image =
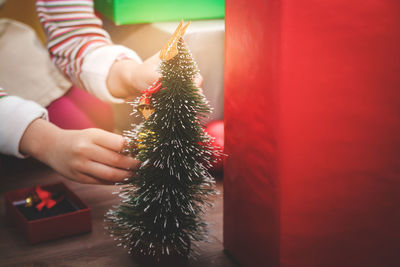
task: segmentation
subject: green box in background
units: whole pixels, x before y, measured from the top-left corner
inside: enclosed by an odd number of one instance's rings
[[[97,11],[107,18],[112,20],[116,25],[132,24],[158,22],[164,21],[193,20],[224,18],[224,0],[95,0],[94,3]]]

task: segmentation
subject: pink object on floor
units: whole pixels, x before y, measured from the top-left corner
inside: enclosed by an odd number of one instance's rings
[[[76,87],[72,87],[65,95],[51,103],[47,108],[49,115],[49,120],[61,128],[66,129],[75,129],[100,128],[109,131],[113,131],[114,127],[114,123],[112,109],[110,105],[98,99],[87,92]]]

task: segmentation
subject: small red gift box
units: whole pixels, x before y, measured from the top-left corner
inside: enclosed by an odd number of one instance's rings
[[[35,188],[25,188],[5,193],[5,200],[7,217],[11,218],[24,234],[29,242],[33,244],[56,239],[81,233],[90,232],[92,227],[91,222],[91,215],[89,207],[63,183],[56,183],[42,186],[42,189],[51,192],[56,192],[62,195],[65,202],[70,207],[70,210],[66,209],[66,212],[56,215],[52,215],[42,218],[29,218],[16,203],[18,203],[29,197],[35,190]],[[56,207],[59,209],[63,209],[63,207]],[[30,213],[35,209],[31,208]]]

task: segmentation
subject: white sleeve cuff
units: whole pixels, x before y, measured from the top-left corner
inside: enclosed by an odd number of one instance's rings
[[[107,88],[106,82],[109,71],[112,65],[116,59],[122,55],[133,60],[137,61],[141,63],[142,61],[138,55],[133,51],[125,46],[119,45],[109,45],[98,48],[86,55],[84,61],[82,65],[81,71],[80,78],[86,90],[93,94],[104,101],[109,102],[119,103],[123,103],[125,101],[122,99],[113,97]]]
[[[0,99],[0,152],[4,154],[13,155],[20,158],[24,158],[27,156],[20,153],[19,148],[20,141],[25,131],[28,127],[35,119],[40,118],[48,120],[48,115],[47,110],[35,102],[23,99],[16,96],[8,96]]]

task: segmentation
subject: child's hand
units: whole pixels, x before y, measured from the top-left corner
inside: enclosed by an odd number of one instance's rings
[[[124,60],[116,61],[111,67],[107,80],[107,86],[110,92],[114,97],[123,98],[133,98],[139,96],[141,92],[151,86],[155,81],[161,77],[161,73],[156,72],[160,64],[159,52],[146,60],[142,64],[132,60]],[[197,86],[200,88],[203,81],[201,74],[194,79]]]
[[[143,62],[144,63],[139,63],[133,60],[124,60],[116,61],[111,67],[109,74],[107,78],[107,86],[110,92],[114,97],[123,98],[131,98],[136,97],[140,95],[141,91],[146,89],[154,83],[158,79],[161,77],[161,74],[156,71],[160,63],[159,53],[157,53]]]
[[[113,183],[124,179],[132,175],[131,169],[135,169],[139,162],[132,158],[118,153],[122,148],[124,144],[124,140],[122,136],[98,129],[72,130],[64,130],[42,119],[37,119],[28,127],[21,140],[20,147],[20,152],[30,155],[47,164],[59,173],[72,180],[83,183],[102,184]]]

